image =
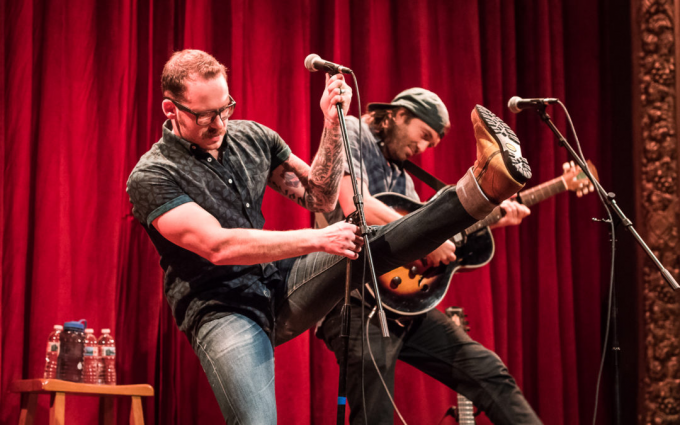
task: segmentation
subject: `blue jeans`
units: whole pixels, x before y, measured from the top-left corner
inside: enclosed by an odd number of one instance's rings
[[[274,376],[274,352],[269,338],[259,325],[250,319],[237,313],[204,324],[194,336],[193,347],[200,360],[227,424],[277,424]]]
[[[194,337],[193,344],[217,398],[224,417],[229,424],[276,424],[276,408],[274,394],[274,369],[273,350],[268,336],[254,322],[235,314],[203,324]],[[343,298],[346,266],[345,258],[318,252],[279,263],[279,269],[284,277],[284,283],[273,291],[275,312],[274,341],[277,346],[284,343],[312,327],[322,318]],[[433,200],[423,207],[399,220],[377,228],[369,238],[377,275],[424,257],[450,237],[477,222],[462,205],[455,187],[445,189]],[[354,263],[352,280],[357,287],[361,279],[363,255]]]

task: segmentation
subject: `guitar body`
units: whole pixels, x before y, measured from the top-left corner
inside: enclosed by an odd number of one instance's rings
[[[399,267],[379,277],[378,281],[380,293],[384,308],[400,315],[416,315],[424,313],[435,307],[443,298],[448,290],[453,275],[457,272],[475,269],[488,263],[494,255],[494,244],[492,235],[488,227],[483,228],[469,235],[462,233],[454,236],[451,240],[456,246],[456,260],[448,265],[441,265],[437,267],[423,267],[419,266]],[[383,193],[373,196],[404,216],[422,207],[424,203],[414,201],[402,195],[393,193]]]
[[[493,237],[489,227],[485,227],[473,233],[465,236],[465,242],[460,245],[456,244],[456,262],[460,263],[462,271],[475,269],[485,265],[491,261],[495,252],[495,247]]]
[[[500,207],[496,207],[491,214],[450,239],[456,246],[456,260],[448,265],[441,265],[437,267],[429,267],[418,262],[403,267],[399,267],[378,277],[378,285],[384,308],[390,312],[403,316],[418,315],[433,309],[444,297],[449,287],[451,279],[456,272],[476,269],[485,265],[492,259],[495,250],[493,238],[488,226],[501,220],[504,213]],[[595,190],[583,171],[572,162],[563,164],[563,175],[524,191],[514,200],[525,205],[530,206],[567,190],[575,191],[579,197]],[[425,204],[414,201],[402,195],[393,193],[382,193],[373,196],[402,215],[416,211]],[[589,160],[588,167],[597,180],[597,171]],[[369,292],[374,296],[371,286],[367,284]]]

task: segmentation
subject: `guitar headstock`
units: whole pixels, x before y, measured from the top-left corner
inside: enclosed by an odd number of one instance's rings
[[[470,331],[469,322],[466,318],[468,316],[463,313],[463,307],[448,307],[445,311],[446,315],[455,323],[459,326],[462,326],[466,333]]]
[[[578,197],[580,197],[594,191],[594,187],[580,167],[572,161],[563,163],[564,173],[562,177],[569,191],[575,191]],[[589,169],[595,179],[599,181],[599,179],[597,170],[589,159],[587,163]]]

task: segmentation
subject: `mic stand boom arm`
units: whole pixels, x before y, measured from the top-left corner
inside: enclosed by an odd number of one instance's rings
[[[633,236],[637,242],[659,270],[661,274],[674,291],[680,288],[680,287],[671,274],[661,263],[639,235],[633,226],[632,222],[628,219],[615,201],[615,194],[612,192],[606,192],[596,179],[594,179],[587,166],[562,135],[551,120],[549,115],[545,111],[547,105],[544,104],[537,108],[537,112],[541,118],[556,136],[560,145],[564,147],[586,175],[592,183],[596,189],[606,201],[610,208],[614,211],[625,227]]]

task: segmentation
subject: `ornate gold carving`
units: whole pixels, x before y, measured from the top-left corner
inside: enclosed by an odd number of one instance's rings
[[[676,52],[674,26],[675,6],[671,0],[642,0],[639,6],[641,49],[639,58],[642,118],[641,203],[643,233],[650,248],[677,279],[680,274],[680,247],[678,243],[679,203],[678,196],[678,152],[677,125]],[[678,340],[680,336],[680,297],[672,291],[650,260],[645,256],[642,274],[643,282],[644,334],[645,354],[643,384],[643,410],[640,414],[640,422],[647,424],[680,424],[680,348]]]

